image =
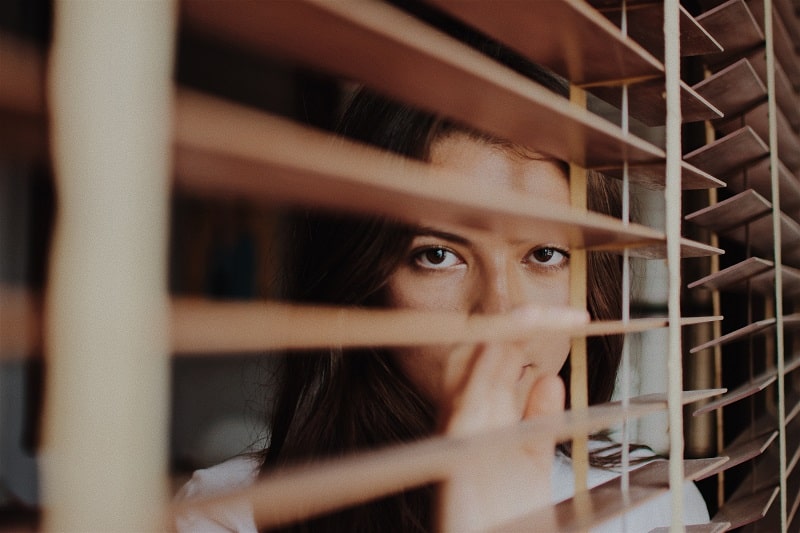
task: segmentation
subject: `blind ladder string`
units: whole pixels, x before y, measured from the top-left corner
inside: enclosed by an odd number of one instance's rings
[[[680,5],[678,0],[664,0],[665,83],[666,97],[666,175],[665,198],[667,249],[667,265],[669,277],[668,314],[669,319],[668,334],[669,338],[667,359],[669,422],[669,481],[672,509],[671,533],[682,532],[684,519],[683,488],[684,471],[683,464],[683,427],[681,397],[683,387],[682,378],[682,354],[680,320],[680,291],[681,283],[680,268],[681,196],[681,163],[682,157],[681,140],[680,65]]]
[[[621,489],[623,500],[627,507],[630,500],[630,480],[629,476],[630,458],[629,454],[630,438],[629,432],[630,428],[627,418],[622,421],[622,461]],[[630,339],[626,333],[623,342],[621,377],[621,401],[623,409],[628,409],[630,402],[630,384],[631,380],[630,355]],[[622,266],[622,294],[621,311],[623,323],[627,324],[630,320],[630,264],[629,249],[625,247],[623,251]],[[630,221],[630,193],[629,170],[627,157],[623,162],[622,197],[622,221],[624,225],[628,225]],[[625,136],[629,135],[629,104],[628,83],[622,83],[621,126]],[[627,0],[622,0],[621,29],[623,37],[627,37]],[[627,531],[627,519],[623,516],[623,531]]]
[[[775,315],[776,325],[776,345],[778,401],[779,447],[780,503],[781,531],[788,531],[787,470],[787,456],[785,402],[785,380],[783,318],[781,226],[779,184],[779,164],[775,73],[776,63],[775,58],[773,24],[773,0],[764,0],[764,29],[766,52],[766,69],[768,100],[769,153],[772,212],[772,228],[773,232]]]

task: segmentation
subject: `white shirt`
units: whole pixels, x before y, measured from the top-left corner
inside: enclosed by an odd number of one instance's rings
[[[252,457],[237,457],[210,468],[196,471],[176,497],[180,500],[210,497],[252,485],[257,478],[259,461]],[[257,533],[252,510],[248,504],[227,507],[210,515],[195,513],[188,513],[178,517],[176,525],[178,533],[220,533],[224,532]],[[612,519],[592,529],[592,533],[619,533],[625,531],[632,533],[648,532],[656,527],[669,526],[671,521],[671,504],[669,491],[630,511],[626,515]],[[553,504],[568,499],[574,495],[574,475],[571,460],[559,453],[554,459],[552,474]],[[684,489],[684,523],[689,524],[702,524],[710,521],[705,502],[694,483],[686,482]],[[588,484],[590,488],[615,478],[621,474],[612,470],[590,467],[588,473]]]

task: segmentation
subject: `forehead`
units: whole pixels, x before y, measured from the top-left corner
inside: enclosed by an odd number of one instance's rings
[[[432,165],[457,173],[473,187],[489,192],[504,189],[526,193],[551,202],[569,204],[569,188],[567,178],[560,164],[554,160],[545,158],[535,152],[525,153],[517,149],[476,139],[466,134],[455,133],[436,140],[432,144],[430,152],[430,161]]]

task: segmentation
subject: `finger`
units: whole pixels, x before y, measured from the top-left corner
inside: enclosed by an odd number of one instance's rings
[[[562,380],[557,375],[545,375],[538,379],[530,391],[524,417],[528,419],[540,416],[553,415],[563,411],[565,403],[565,387]],[[526,443],[523,447],[525,451],[537,464],[539,468],[545,468],[548,473],[552,465],[553,451],[556,443],[554,438],[536,438]]]
[[[539,378],[533,386],[529,394],[527,403],[524,414],[524,418],[531,418],[537,416],[555,414],[564,410],[565,402],[565,387],[561,378],[555,375],[546,375]]]
[[[521,411],[515,398],[514,390],[519,374],[520,365],[513,356],[507,354],[503,345],[481,345],[476,349],[471,366],[461,388],[453,392],[447,420],[444,427],[449,434],[467,434],[511,424],[519,420]]]

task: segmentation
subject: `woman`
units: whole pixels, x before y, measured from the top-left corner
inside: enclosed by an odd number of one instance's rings
[[[184,491],[183,497],[200,496],[245,485],[276,468],[417,439],[437,433],[462,435],[516,423],[529,417],[562,410],[569,381],[569,338],[557,335],[527,343],[386,350],[330,350],[291,355],[284,359],[280,393],[270,422],[271,442],[261,457],[236,460],[197,474]],[[554,230],[534,232],[522,241],[498,233],[420,221],[412,227],[384,219],[302,214],[292,218],[285,233],[290,250],[286,271],[285,294],[294,301],[357,306],[448,310],[472,314],[506,312],[522,306],[564,307],[568,304],[570,248],[566,236]],[[561,452],[554,463],[552,448],[477,459],[474,467],[440,487],[424,487],[288,527],[284,531],[429,531],[437,526],[456,531],[494,528],[552,500],[547,488],[552,473],[556,499],[570,497],[572,476],[568,458]],[[405,107],[364,90],[355,95],[342,119],[341,134],[460,174],[469,185],[491,191],[506,188],[534,195],[553,204],[569,206],[569,186],[565,164],[537,152],[441,118]],[[592,319],[616,319],[620,311],[620,264],[617,256],[590,254],[588,308]],[[589,403],[608,402],[613,390],[622,345],[619,336],[589,339]],[[254,530],[246,509],[223,517],[186,517],[179,525],[182,530],[210,530],[212,522],[224,530]],[[590,209],[617,216],[620,202],[616,186],[599,176],[589,175]],[[707,521],[704,504],[694,488],[687,523]],[[533,66],[526,74],[562,94],[562,85]],[[669,524],[669,505],[661,502],[657,519],[648,528]],[[593,485],[609,479],[615,474],[593,467],[590,476]],[[595,467],[615,462],[616,456],[598,453],[591,458]]]

